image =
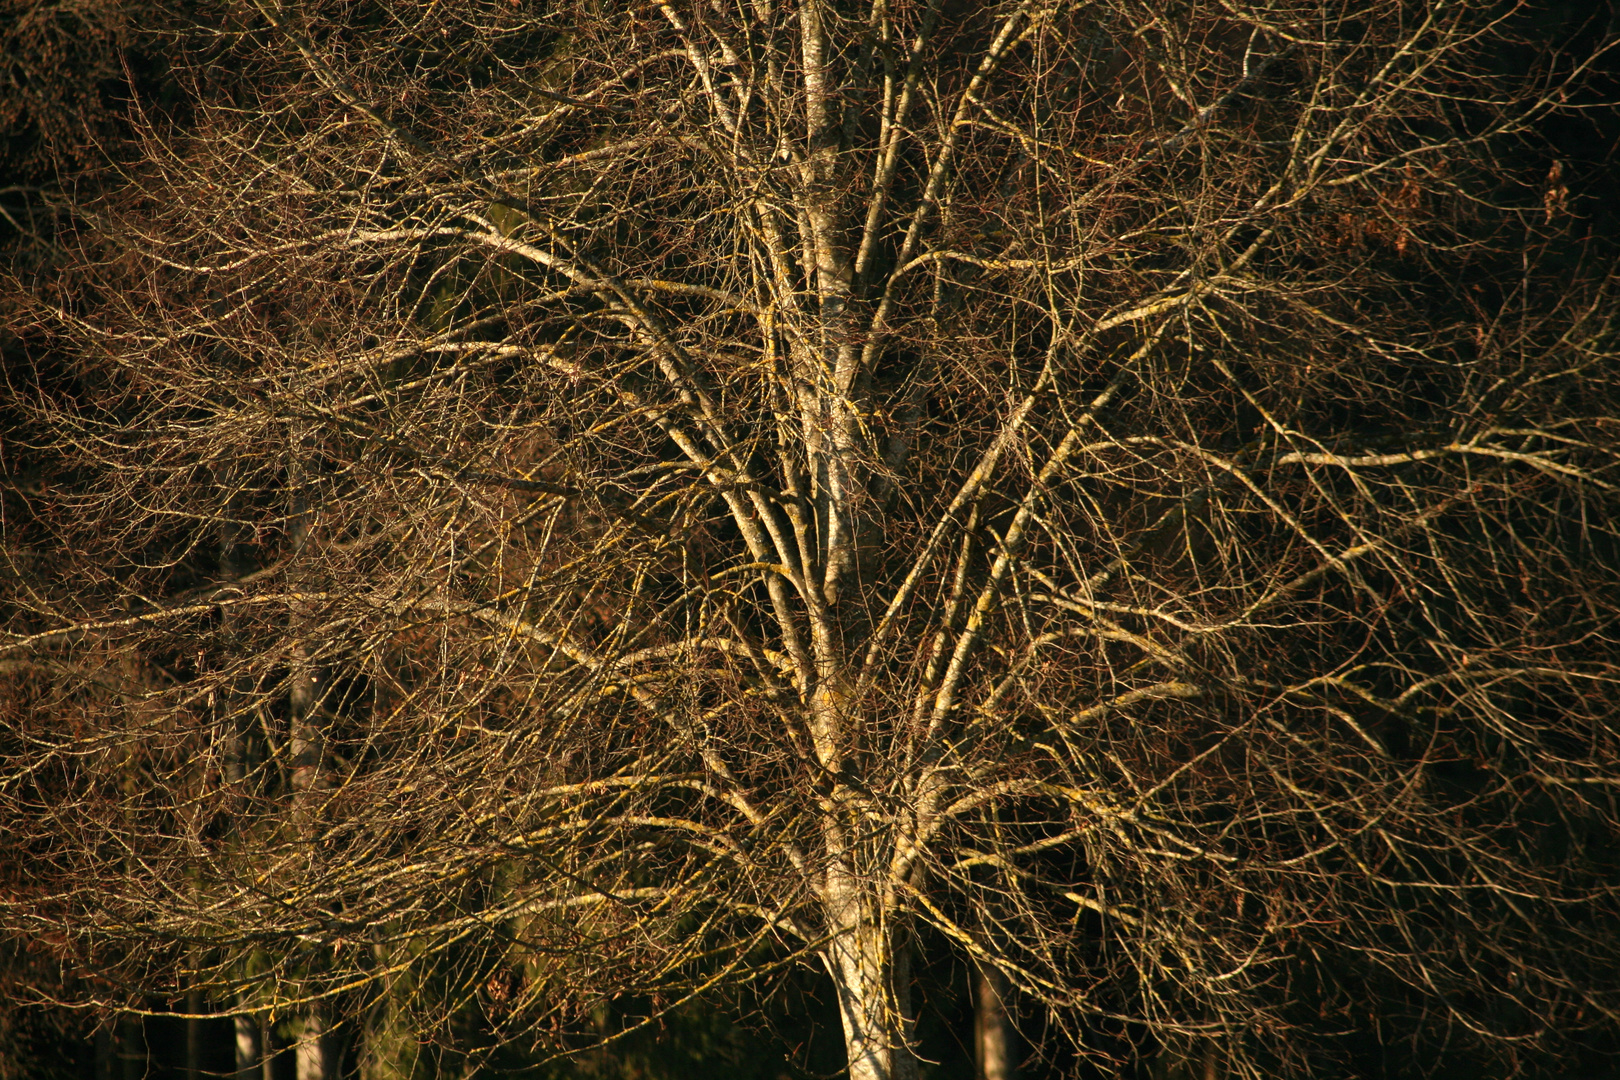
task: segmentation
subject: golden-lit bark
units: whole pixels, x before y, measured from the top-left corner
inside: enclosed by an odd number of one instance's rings
[[[654,1011],[800,963],[827,975],[856,1080],[915,1076],[914,970],[950,953],[1085,1056],[1204,1062],[1221,1077],[1312,1073],[1377,1001],[1403,1032],[1447,1031],[1499,1061],[1614,1015],[1612,880],[1616,571],[1612,284],[1599,241],[1584,260],[1542,257],[1575,228],[1537,130],[1580,103],[1590,34],[1525,73],[1503,64],[1529,23],[1491,7],[1321,2],[1179,7],[1154,0],[682,4],[620,10],[401,2],[344,9],[265,1],[189,29],[185,126],[153,105],[120,169],[77,205],[59,258],[27,284],[37,362],[8,399],[56,493],[27,541],[57,554],[7,577],[1,657],[45,668],[36,705],[8,713],[0,814],[47,872],[0,900],[6,928],[71,927],[63,952],[106,965],[110,985],[154,986],[186,955],[198,991],[324,1028],[358,1016],[368,1076],[412,1068],[390,1045],[415,1023],[579,1048],[607,1001],[649,1001]],[[1011,1023],[982,1005],[985,1080],[1012,1075]],[[233,97],[209,91],[229,64]]]

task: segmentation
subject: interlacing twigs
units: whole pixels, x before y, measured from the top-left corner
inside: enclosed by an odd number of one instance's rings
[[[1529,140],[1578,90],[1589,59],[1556,60],[1533,80],[1500,69],[1517,17],[1457,6],[1293,4],[1185,10],[1133,2],[678,4],[610,12],[392,5],[380,23],[265,0],[242,32],[197,28],[176,54],[201,71],[205,45],[232,59],[241,108],[196,89],[186,132],[138,117],[127,171],[109,171],[60,261],[17,290],[41,358],[7,391],[22,445],[54,479],[7,500],[0,675],[10,679],[0,814],[40,884],[0,895],[7,928],[71,927],[64,950],[110,973],[86,993],[108,1005],[173,976],[250,1012],[348,1010],[363,1041],[395,1007],[502,1041],[549,1030],[560,1054],[584,1045],[603,1001],[682,1002],[813,964],[838,1004],[852,1079],[911,1080],[920,1054],[912,990],[962,959],[1095,1059],[1226,1076],[1327,1075],[1367,1014],[1417,1047],[1456,1031],[1491,1062],[1613,1014],[1612,891],[1601,852],[1613,825],[1616,403],[1602,374],[1615,355],[1607,278],[1584,263],[1536,262],[1567,226]]]

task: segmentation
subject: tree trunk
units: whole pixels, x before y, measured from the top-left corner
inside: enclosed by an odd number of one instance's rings
[[[292,609],[298,638],[292,648],[289,678],[290,747],[293,821],[303,840],[311,845],[307,855],[312,863],[319,857],[313,845],[325,787],[326,745],[322,723],[322,699],[319,668],[310,655],[303,635],[309,616],[306,603],[296,603]],[[289,582],[295,589],[309,589],[312,579],[309,563],[314,506],[305,486],[308,482],[307,448],[295,441],[289,471],[289,537],[292,549]],[[296,1080],[326,1080],[334,1074],[326,1010],[317,1003],[307,1006],[300,1024],[295,1050]]]
[[[847,928],[830,943],[823,958],[834,985],[845,1039],[849,1080],[915,1080],[917,1070],[909,1039],[909,994],[904,986],[906,965],[896,963],[895,932],[884,928],[865,904],[851,905],[859,917],[840,923]]]
[[[93,1038],[94,1063],[93,1072],[94,1080],[120,1080],[115,1071],[116,1063],[116,1044],[111,1024],[104,1022],[96,1028]]]
[[[205,1036],[204,1022],[199,1015],[203,1009],[201,995],[193,989],[186,996],[185,1007],[188,1015],[184,1021],[184,1061],[183,1074],[186,1080],[201,1080],[203,1073],[203,1043]]]
[[[972,989],[975,1021],[975,1052],[978,1080],[1016,1080],[1018,1073],[1016,1034],[1008,1007],[1011,985],[1005,974],[993,965],[979,964],[974,968]]]
[[[235,682],[220,691],[215,701],[216,721],[225,735],[224,779],[230,792],[227,803],[234,827],[241,828],[237,819],[246,803],[246,786],[256,764],[251,735],[251,712],[241,705],[246,696],[238,694]],[[244,1011],[233,1017],[234,1080],[273,1080],[269,1033],[261,1016]],[[234,522],[238,508],[235,496],[236,470],[228,464],[221,466],[215,476],[222,493],[221,518],[217,528],[219,548],[218,573],[221,584],[235,582],[243,571],[237,556],[241,527]],[[227,634],[235,631],[236,614],[227,608],[221,612],[221,627]],[[246,1009],[249,1003],[247,995],[238,995],[236,1007]]]
[[[144,1080],[150,1070],[150,1065],[144,1020],[137,1016],[120,1019],[114,1030],[115,1057],[117,1064],[117,1074],[124,1080]]]
[[[305,1012],[295,1048],[296,1080],[327,1080],[335,1076],[331,1037],[327,1029],[324,1010],[318,1006],[312,1005]]]
[[[238,1014],[234,1019],[235,1080],[259,1080],[260,1066],[263,1055],[264,1040],[259,1019],[252,1015]]]
[[[367,1015],[359,1051],[360,1080],[409,1080],[415,1073],[418,1055],[418,1044],[405,1009],[401,1007],[400,996],[408,991],[396,975],[387,980]],[[377,946],[379,963],[386,964],[388,958],[383,946]]]

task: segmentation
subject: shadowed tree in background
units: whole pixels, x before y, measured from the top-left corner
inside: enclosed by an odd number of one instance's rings
[[[1608,38],[1516,7],[1385,3],[757,3],[737,5],[299,4],[219,7],[183,36],[185,123],[155,107],[50,266],[23,281],[32,364],[9,375],[20,450],[52,483],[49,506],[8,537],[6,658],[28,664],[38,696],[6,719],[6,856],[38,868],[0,903],[9,930],[60,927],[61,949],[123,987],[182,986],[268,1012],[351,1016],[378,1075],[408,1071],[389,1038],[585,1045],[610,1005],[650,1018],[692,996],[810,962],[832,988],[853,1080],[915,1076],[915,968],[954,949],[1010,1014],[1039,1015],[1086,1063],[1228,1076],[1321,1075],[1449,1054],[1507,1073],[1614,1021],[1616,482],[1611,256],[1542,132],[1607,108],[1586,81]]]

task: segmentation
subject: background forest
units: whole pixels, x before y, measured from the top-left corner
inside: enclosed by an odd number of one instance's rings
[[[1140,1078],[1612,1076],[1620,1043],[1620,621],[1616,12],[1587,3],[762,0],[701,2],[2,0],[0,251],[0,1077],[563,1077]]]

